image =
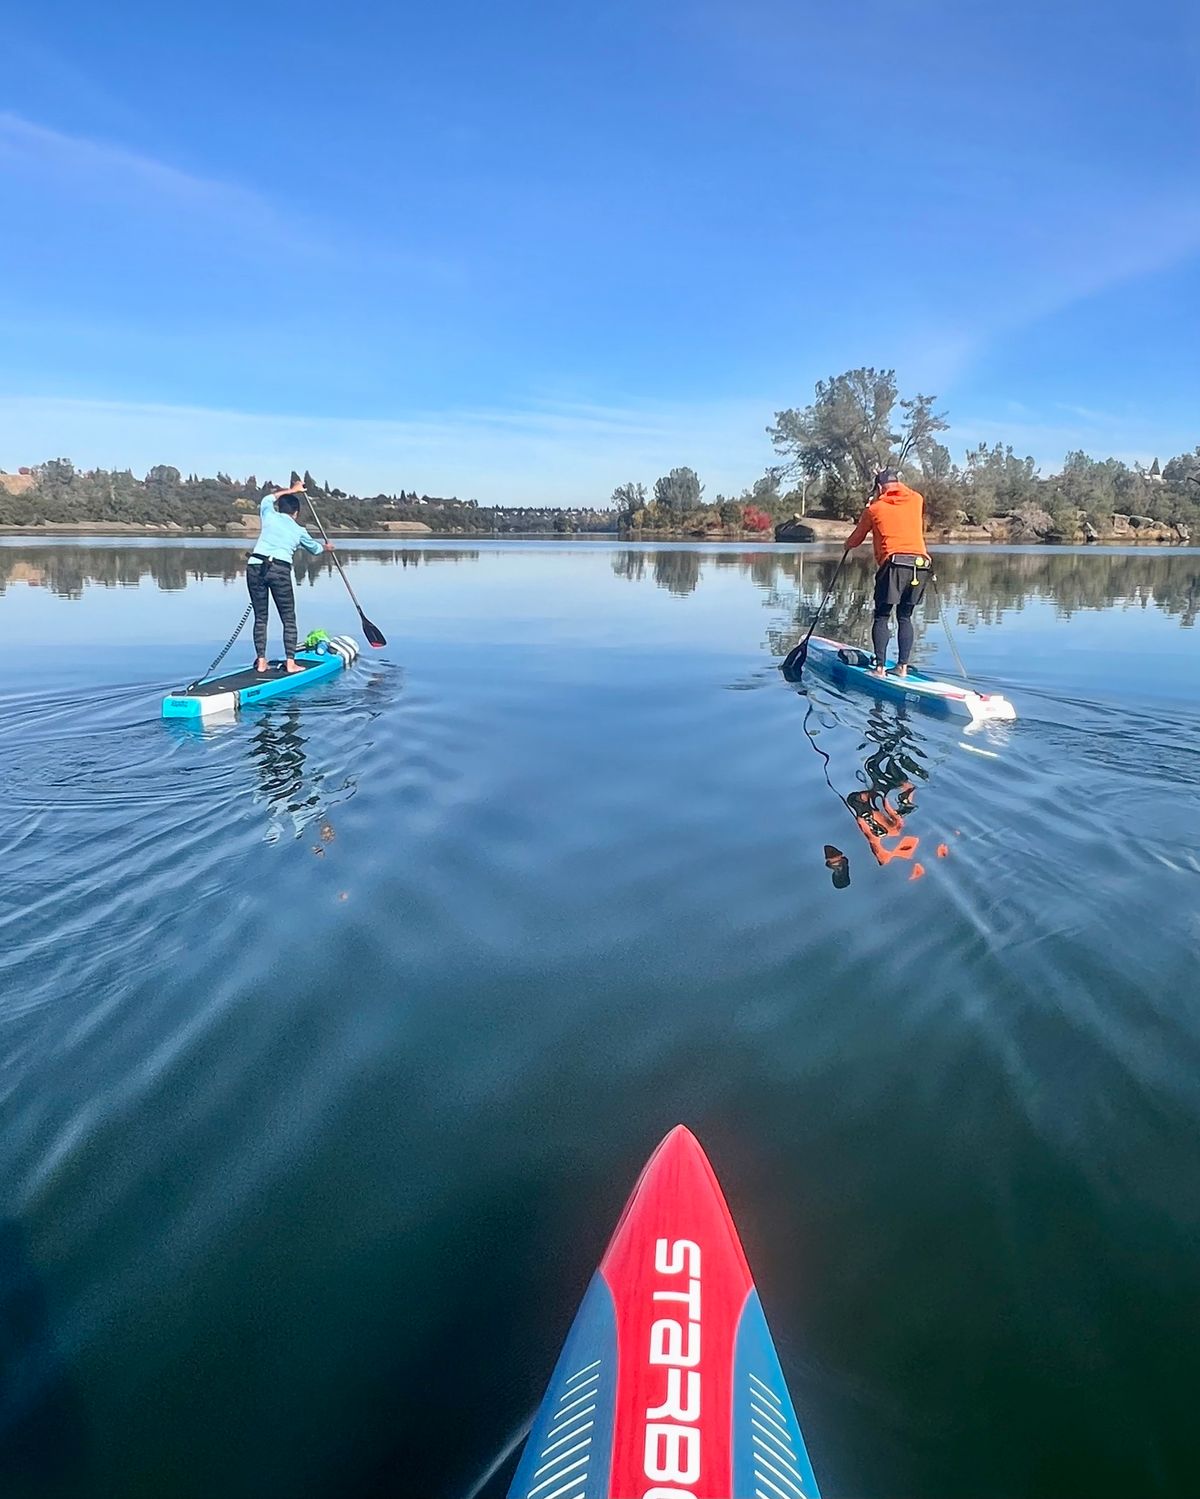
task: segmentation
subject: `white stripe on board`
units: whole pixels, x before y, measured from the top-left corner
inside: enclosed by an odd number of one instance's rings
[[[783,1445],[775,1435],[760,1423],[756,1420],[752,1418],[752,1426],[756,1427],[769,1439],[773,1442],[776,1447],[781,1447],[785,1451],[786,1455],[794,1460],[795,1455],[790,1448],[783,1448]]]
[[[560,1401],[559,1409],[555,1413],[556,1419],[560,1418],[576,1406],[595,1396],[595,1390],[587,1390],[565,1405]]]
[[[760,1390],[782,1410],[782,1402],[776,1394],[764,1382],[751,1372],[749,1375],[751,1382],[759,1386]]]
[[[549,1469],[556,1467],[569,1457],[590,1445],[590,1438],[585,1438],[575,1446],[568,1449],[536,1470],[533,1476],[538,1477]]]
[[[593,1427],[594,1422],[590,1421],[561,1437],[546,1447],[539,1455],[544,1458],[556,1447],[560,1446],[565,1442],[571,1441]],[[580,1419],[576,1416],[575,1420]]]
[[[582,1458],[578,1459],[549,1478],[527,1490],[526,1499],[530,1499],[541,1490],[556,1482],[567,1473],[579,1467],[587,1465],[588,1459],[586,1455]],[[571,1488],[579,1482],[580,1477],[572,1480],[564,1487]],[[547,1499],[552,1499],[552,1496],[547,1496]]]
[[[764,1484],[778,1495],[780,1499],[789,1499],[788,1495],[761,1472],[755,1466],[754,1473],[755,1479]]]
[[[596,1409],[595,1403],[593,1405],[571,1416],[566,1421],[561,1422],[547,1433],[548,1436],[552,1436],[570,1426],[581,1420],[585,1417],[592,1414]]]
[[[790,1433],[787,1427],[768,1411],[758,1405],[751,1399],[750,1406],[751,1410],[779,1429],[790,1442]]]
[[[769,1471],[804,1499],[803,1489],[790,1479],[777,1467],[764,1456],[759,1455],[754,1458],[754,1462]]]
[[[804,1479],[804,1475],[790,1463],[772,1448],[767,1446],[759,1436],[752,1434],[752,1442],[757,1445],[774,1460],[793,1473],[802,1483]]]
[[[570,1377],[566,1382],[568,1387],[583,1375],[599,1367],[601,1360],[598,1359],[593,1362]]]

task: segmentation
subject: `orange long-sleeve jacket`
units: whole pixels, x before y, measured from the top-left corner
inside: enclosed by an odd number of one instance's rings
[[[886,486],[866,508],[845,546],[847,551],[861,544],[868,535],[872,536],[876,564],[881,567],[894,555],[928,555],[923,530],[923,495],[900,482]]]

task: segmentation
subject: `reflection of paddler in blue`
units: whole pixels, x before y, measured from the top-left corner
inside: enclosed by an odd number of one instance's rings
[[[282,818],[291,818],[295,837],[301,837],[312,822],[323,815],[324,809],[316,778],[306,786],[306,738],[300,731],[301,717],[298,709],[293,707],[282,712],[265,714],[257,724],[250,740],[252,757],[258,772],[262,794],[273,815],[267,841],[274,842],[282,835]],[[334,830],[326,818],[320,829],[321,842],[313,851],[323,855],[323,846],[334,839]]]

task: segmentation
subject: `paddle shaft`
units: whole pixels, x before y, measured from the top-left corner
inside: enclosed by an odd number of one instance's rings
[[[332,547],[330,540],[310,497],[306,493],[305,497],[317,526],[330,551],[331,555],[342,581],[358,612],[368,639],[372,645],[381,645],[386,643],[380,630],[368,620],[354,592],[336,552]],[[375,636],[380,637],[376,641]]]
[[[849,554],[849,550],[844,550],[822,600],[802,641],[785,659],[784,666],[786,670],[802,670],[806,659],[810,639],[828,603],[843,567]]]
[[[345,586],[360,615],[363,611],[355,595],[335,550],[331,550],[330,554]],[[306,496],[310,510],[324,541],[331,546],[327,533],[310,499]]]

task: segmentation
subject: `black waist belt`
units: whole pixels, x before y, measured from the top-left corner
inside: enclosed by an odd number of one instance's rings
[[[897,564],[919,568],[928,566],[928,560],[924,555],[906,554],[893,554],[888,559],[888,565]]]
[[[263,556],[262,554],[252,553],[247,561],[257,561],[265,565],[275,563],[284,567],[290,570],[291,563],[280,559]]]

